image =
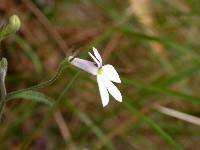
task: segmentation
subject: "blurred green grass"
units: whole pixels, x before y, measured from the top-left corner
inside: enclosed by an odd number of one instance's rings
[[[41,149],[71,149],[70,144],[80,149],[86,148],[93,149],[160,149],[161,145],[163,149],[188,149],[199,150],[200,128],[188,123],[168,117],[152,109],[155,104],[168,106],[200,117],[199,106],[200,101],[199,88],[200,79],[199,72],[200,68],[199,33],[199,7],[198,0],[185,1],[159,0],[149,2],[157,35],[150,34],[141,24],[142,19],[135,14],[129,14],[130,5],[131,1],[93,0],[75,1],[71,0],[55,1],[38,0],[28,3],[24,0],[20,2],[14,0],[10,1],[3,1],[1,9],[4,13],[3,18],[14,12],[19,15],[22,21],[22,28],[18,34],[1,42],[2,55],[8,58],[9,68],[7,83],[8,90],[11,91],[33,85],[52,76],[59,64],[65,57],[62,47],[49,30],[56,30],[63,39],[68,48],[64,53],[69,54],[70,49],[80,49],[79,57],[88,58],[87,53],[93,46],[97,47],[102,55],[107,58],[106,62],[114,65],[119,72],[123,82],[119,86],[124,98],[122,104],[116,103],[112,97],[107,108],[102,108],[101,102],[95,78],[84,72],[79,73],[76,69],[66,68],[57,82],[41,91],[55,99],[60,96],[56,110],[60,110],[72,137],[66,141],[60,132],[61,130],[51,111],[47,106],[28,102],[18,101],[9,103],[5,112],[5,120],[0,126],[0,149]],[[152,41],[158,43],[162,48],[165,57],[155,51],[151,45]],[[39,9],[48,20],[52,26],[46,25],[41,15],[32,9],[32,5]],[[117,33],[119,38],[115,40]],[[74,84],[69,84],[71,80]]]

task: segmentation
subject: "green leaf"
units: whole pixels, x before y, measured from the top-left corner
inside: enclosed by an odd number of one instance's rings
[[[28,91],[23,91],[19,93],[15,93],[7,96],[6,100],[9,101],[14,99],[18,99],[21,98],[19,99],[29,100],[42,103],[49,105],[52,105],[51,98],[40,92],[35,91],[31,90],[26,90]]]

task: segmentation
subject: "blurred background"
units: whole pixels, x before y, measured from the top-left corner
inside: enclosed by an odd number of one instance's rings
[[[105,64],[113,64],[120,75],[123,83],[117,85],[123,95],[123,103],[119,103],[111,97],[109,105],[103,109],[95,77],[72,67],[65,69],[56,82],[50,86],[39,90],[54,99],[58,104],[52,114],[49,107],[43,104],[27,101],[18,100],[7,103],[0,129],[0,150],[7,150],[14,149],[47,150],[78,149],[86,150],[91,149],[143,150],[171,150],[175,149],[200,150],[200,127],[194,124],[165,115],[156,110],[153,106],[158,105],[170,108],[195,116],[200,116],[200,96],[199,92],[200,78],[200,4],[199,0],[97,0],[1,0],[0,5],[0,21],[2,25],[13,14],[17,14],[20,18],[22,26],[15,35],[10,36],[1,42],[1,56],[7,57],[9,65],[6,83],[8,92],[28,87],[49,79],[55,74],[60,62],[68,56],[71,50],[80,50],[79,57],[89,60],[87,52],[94,46],[98,49],[103,58]]]

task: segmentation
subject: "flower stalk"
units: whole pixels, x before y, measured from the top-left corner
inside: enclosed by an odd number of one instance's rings
[[[6,58],[2,58],[2,60],[0,62],[0,95],[1,93],[0,97],[1,95],[0,100],[0,122],[2,117],[2,116],[6,101],[7,91],[6,93],[5,79],[7,71],[7,60]]]
[[[22,89],[8,93],[6,99],[7,102],[10,98],[11,97],[16,94],[19,93],[30,90],[36,90],[44,88],[51,85],[52,84],[59,78],[63,70],[67,68],[68,66],[68,61],[65,60],[61,62],[54,76],[49,79],[50,80],[45,81],[33,86],[23,89]]]

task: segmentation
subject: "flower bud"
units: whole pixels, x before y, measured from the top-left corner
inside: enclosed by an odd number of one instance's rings
[[[0,40],[1,40],[5,38],[11,34],[15,33],[18,29],[19,30],[21,23],[19,17],[17,15],[13,15],[9,18],[9,22],[6,24],[0,27]]]
[[[21,23],[19,17],[16,15],[12,15],[9,19],[10,29],[11,27],[13,31],[16,32],[18,29],[19,31],[19,29],[21,25]]]

